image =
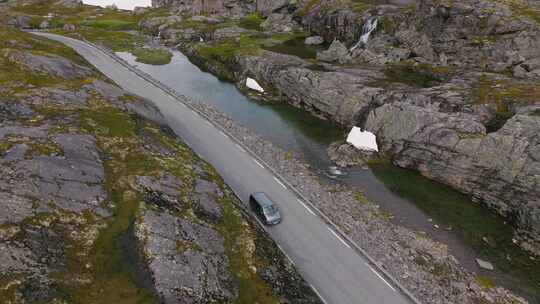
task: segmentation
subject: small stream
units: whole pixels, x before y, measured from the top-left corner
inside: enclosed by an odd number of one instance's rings
[[[411,229],[425,232],[432,238],[448,245],[451,252],[465,268],[480,275],[489,277],[497,283],[507,287],[530,299],[540,300],[540,263],[531,260],[511,242],[512,230],[500,217],[495,216],[465,196],[445,186],[426,179],[416,172],[395,167],[391,165],[377,165],[370,168],[350,168],[347,175],[337,180],[327,178],[326,171],[332,164],[327,155],[326,148],[331,143],[344,138],[345,132],[329,122],[321,120],[285,103],[269,103],[252,100],[241,93],[233,84],[221,81],[211,74],[202,71],[178,51],[173,51],[173,58],[169,65],[155,66],[138,63],[130,53],[117,53],[119,56],[178,92],[201,102],[213,105],[240,124],[251,129],[264,138],[287,150],[301,155],[320,176],[323,181],[330,183],[345,183],[363,192],[367,198],[379,205],[394,216],[393,221]],[[497,271],[491,272],[480,269],[474,260],[479,257],[496,264]]]

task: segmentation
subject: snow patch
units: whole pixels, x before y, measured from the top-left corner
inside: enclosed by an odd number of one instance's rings
[[[261,93],[263,93],[265,92],[263,88],[258,84],[256,80],[253,79],[248,77],[246,80],[246,86],[251,89],[257,91]]]
[[[358,149],[363,150],[375,151],[379,152],[378,147],[376,140],[376,136],[372,133],[367,131],[363,131],[357,127],[353,127],[347,137],[346,141],[354,146]]]

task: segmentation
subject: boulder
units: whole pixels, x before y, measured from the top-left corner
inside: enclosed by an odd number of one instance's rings
[[[352,144],[340,142],[335,142],[328,147],[327,152],[329,156],[330,160],[340,167],[362,166],[366,165],[368,161],[376,157],[376,153],[374,151],[360,150],[353,146]]]
[[[47,20],[45,20],[41,22],[39,26],[40,29],[49,29],[50,27],[50,22]]]
[[[199,15],[195,16],[192,16],[191,19],[192,21],[208,23],[209,24],[217,24],[222,22],[220,19],[216,18]]]
[[[272,13],[267,18],[260,26],[266,31],[275,32],[291,32],[298,27],[296,23],[292,20],[292,15],[288,14]]]
[[[312,37],[307,37],[305,40],[305,44],[308,45],[319,45],[324,43],[324,38],[320,36],[310,36]]]
[[[63,30],[66,31],[74,31],[76,30],[76,26],[74,24],[66,23],[65,25],[64,23]]]
[[[11,26],[23,29],[27,29],[31,28],[32,17],[21,15],[18,16],[14,17],[13,18],[9,20],[7,24]]]
[[[479,267],[486,270],[494,270],[494,266],[491,263],[478,258],[477,257],[476,261]]]
[[[275,12],[283,8],[288,6],[291,1],[289,0],[257,0],[256,3],[257,7],[256,8],[259,13],[264,17],[266,17]]]
[[[328,50],[317,53],[317,60],[333,63],[337,62],[338,63],[343,64],[351,61],[350,53],[346,46],[338,40],[334,40],[330,46]]]

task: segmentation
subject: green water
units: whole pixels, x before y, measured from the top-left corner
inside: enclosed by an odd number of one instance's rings
[[[399,168],[389,164],[378,164],[370,166],[375,176],[385,184],[387,188],[415,204],[443,228],[450,227],[472,248],[479,257],[494,264],[499,273],[503,273],[502,277],[508,286],[536,300],[540,300],[540,261],[531,260],[528,255],[512,242],[513,230],[511,226],[505,223],[501,217],[495,215],[479,205],[471,201],[469,197],[457,192],[449,187],[425,178],[415,171]]]
[[[313,45],[306,45],[304,42],[306,37],[296,37],[296,38],[288,40],[280,44],[272,45],[274,46],[263,47],[264,49],[275,52],[285,54],[296,56],[305,59],[316,59],[317,52],[328,49],[328,45],[321,45],[317,46]]]

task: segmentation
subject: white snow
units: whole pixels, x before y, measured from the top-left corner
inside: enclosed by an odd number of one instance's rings
[[[372,133],[367,131],[363,131],[357,127],[353,127],[347,137],[346,141],[354,146],[358,149],[363,150],[368,150],[379,151],[378,146],[376,140],[376,136]]]
[[[135,6],[146,7],[151,6],[151,0],[83,0],[83,4],[96,5],[104,7],[106,7],[104,6],[115,4],[118,8],[122,9],[133,10]]]
[[[264,93],[264,89],[258,84],[256,80],[253,79],[248,77],[246,80],[246,86],[251,89],[259,92]]]

